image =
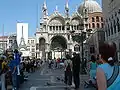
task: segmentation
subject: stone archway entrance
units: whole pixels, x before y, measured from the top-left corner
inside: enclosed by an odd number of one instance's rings
[[[64,58],[65,54],[65,50],[67,49],[67,43],[66,39],[62,36],[54,36],[51,41],[50,49],[51,51],[51,58],[53,59],[57,58],[55,59],[60,58]]]
[[[41,59],[45,59],[46,55],[45,54],[45,42],[46,42],[44,38],[40,38],[39,41],[39,47],[40,55]]]

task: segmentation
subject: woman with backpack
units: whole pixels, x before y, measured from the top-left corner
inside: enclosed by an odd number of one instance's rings
[[[101,44],[99,48],[99,54],[100,52],[99,59],[101,63],[97,68],[96,76],[97,82],[97,86],[98,90],[120,90],[120,73],[119,66],[118,66],[114,64],[115,62],[114,58],[116,53],[116,44],[112,42],[107,43],[106,42],[102,44]]]
[[[65,84],[70,86],[71,84],[72,86],[72,65],[73,67],[71,59],[69,55],[66,55],[66,61],[65,59],[64,64],[65,70],[64,68],[65,72]]]

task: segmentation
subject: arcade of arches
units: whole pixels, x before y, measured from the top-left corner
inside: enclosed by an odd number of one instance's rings
[[[58,36],[53,36],[51,39],[51,41],[48,47],[47,48],[46,40],[44,38],[40,38],[39,41],[38,47],[40,52],[40,57],[45,58],[43,59],[48,59],[46,58],[50,59],[65,58],[66,53],[69,53],[71,56],[72,54],[72,50],[70,54],[70,48],[69,50],[68,47],[67,43],[68,43],[65,37],[63,36],[56,35]],[[78,44],[77,43],[74,47],[74,51],[77,52],[81,51],[80,50],[80,45]],[[46,49],[49,48],[48,52],[46,52]]]
[[[62,36],[54,36],[51,40],[50,50],[51,50],[49,54],[48,53],[48,57],[51,59],[58,58],[63,58],[65,55],[65,51],[67,48],[67,43],[66,39]]]

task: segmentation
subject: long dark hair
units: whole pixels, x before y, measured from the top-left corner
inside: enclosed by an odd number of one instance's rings
[[[91,57],[91,61],[95,63],[96,62],[96,58],[93,54]]]
[[[104,43],[100,45],[99,50],[100,55],[101,53],[101,58],[103,58],[109,65],[113,66],[115,61],[116,60],[107,60],[111,57],[114,59],[116,52],[116,44],[113,42],[104,42]]]

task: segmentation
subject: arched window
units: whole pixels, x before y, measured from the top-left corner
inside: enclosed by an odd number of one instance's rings
[[[97,28],[100,28],[100,26],[98,22],[97,24]]]
[[[113,27],[111,22],[111,35],[113,35]]]
[[[91,55],[93,53],[95,53],[95,47],[93,46],[90,47],[90,51]]]
[[[53,30],[55,30],[55,26],[53,26]]]
[[[104,26],[102,22],[101,24],[101,28],[105,27]]]
[[[108,29],[106,25],[105,28],[106,32],[104,33],[106,33],[106,37],[108,37]]]
[[[77,30],[79,30],[79,25],[77,25]]]
[[[56,30],[58,30],[58,26],[56,26]]]
[[[120,49],[120,42],[119,44],[119,51]],[[119,41],[120,41],[120,40],[119,39]]]
[[[103,22],[103,17],[101,17],[101,22]]]
[[[93,16],[92,18],[92,22],[95,22],[95,18]]]
[[[89,24],[89,28],[91,28],[91,24]]]
[[[93,22],[92,24],[92,28],[95,28],[95,24]]]
[[[52,30],[52,26],[50,26],[50,32]]]
[[[117,12],[115,12],[115,16],[117,16]]]
[[[116,23],[114,19],[114,33],[116,33]]]
[[[118,32],[120,32],[120,27],[119,18],[117,16],[117,22]]]
[[[78,51],[76,52],[80,51],[80,46],[78,44],[74,46],[74,51]]]
[[[62,30],[65,30],[65,28],[66,27],[62,26]]]
[[[99,22],[99,18],[100,17],[96,16],[96,22]]]
[[[74,30],[73,27],[73,25],[71,25],[71,29]]]
[[[46,42],[44,38],[40,38],[39,41],[39,51],[42,51],[42,57],[45,57],[45,49],[46,47],[45,42]]]
[[[59,26],[59,30],[61,30],[61,26]]]
[[[106,19],[106,22],[108,22],[108,19]]]
[[[76,25],[74,25],[74,30],[76,30]]]
[[[108,23],[108,36],[110,36],[110,27]]]
[[[66,25],[66,30],[70,30],[70,24],[68,22]]]

